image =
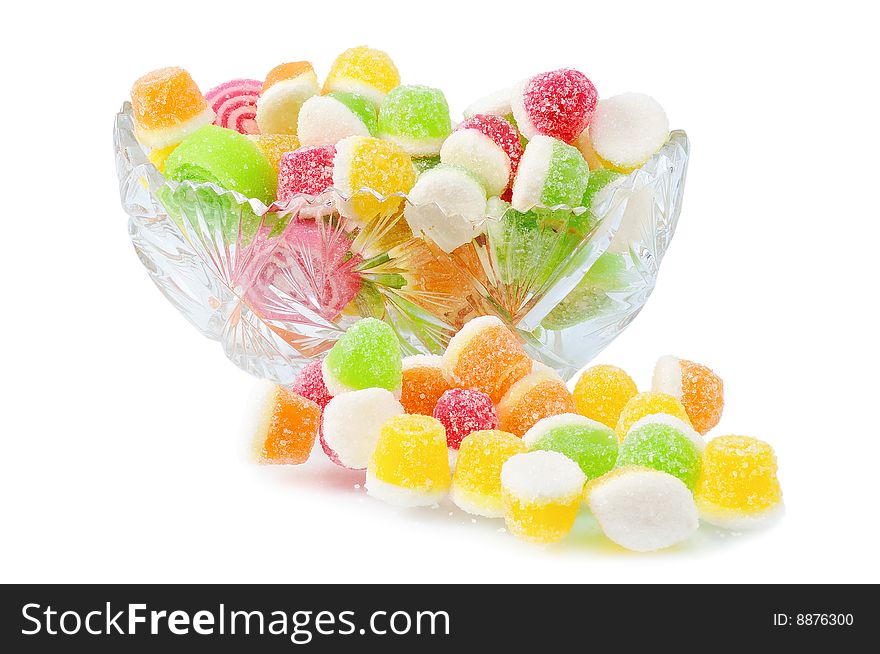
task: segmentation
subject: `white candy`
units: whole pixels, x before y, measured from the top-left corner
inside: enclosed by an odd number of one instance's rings
[[[507,187],[510,177],[510,160],[506,152],[489,137],[476,129],[461,129],[454,132],[446,139],[440,151],[441,163],[462,167],[477,177],[490,197],[500,195]]]
[[[491,115],[500,116],[505,118],[511,114],[511,102],[512,88],[505,88],[483,97],[479,99],[467,107],[463,113],[466,118],[470,118],[476,115]]]
[[[325,407],[322,421],[323,443],[332,453],[332,457],[342,466],[353,469],[365,469],[378,441],[382,425],[390,418],[404,413],[404,409],[391,392],[384,389],[370,388],[350,392],[334,397]]]
[[[632,169],[641,166],[665,143],[669,136],[669,126],[667,117],[661,105],[650,96],[636,93],[625,93],[598,102],[592,117],[589,129],[590,141],[594,150],[602,159],[624,169]]]
[[[556,140],[550,137],[542,135],[537,135],[529,141],[520,162],[512,190],[511,205],[518,211],[525,212],[540,204],[550,168]]]
[[[257,101],[256,120],[262,134],[296,134],[298,114],[304,102],[310,97],[317,95],[320,91],[315,73],[310,70],[294,78],[281,80],[264,90]]]
[[[501,474],[502,487],[512,496],[525,503],[540,504],[551,502],[567,502],[582,493],[586,478],[580,467],[572,460],[558,452],[538,450],[514,455],[503,464]]]
[[[677,478],[664,472],[639,468],[622,468],[597,480],[588,487],[587,500],[593,514],[607,537],[624,548],[641,552],[653,551],[669,547],[689,538],[698,529],[698,511],[692,495],[684,483]]]
[[[306,100],[299,111],[297,134],[301,146],[335,145],[339,141],[349,136],[371,136],[363,121],[342,102],[330,96],[314,96]]]
[[[538,132],[536,128],[529,117],[524,105],[524,90],[530,79],[525,79],[516,84],[511,90],[510,104],[513,115],[520,133],[527,139],[532,139]]]
[[[410,192],[404,213],[405,219],[414,234],[430,238],[445,252],[450,252],[485,231],[486,206],[487,202],[486,193],[481,184],[471,175],[460,168],[441,164],[421,174]]]

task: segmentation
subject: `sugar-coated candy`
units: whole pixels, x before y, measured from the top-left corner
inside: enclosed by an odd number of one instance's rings
[[[387,93],[400,84],[400,78],[397,68],[387,53],[364,46],[358,46],[347,50],[338,56],[333,63],[324,84],[323,93],[341,92],[358,94],[368,98],[378,107]]]
[[[531,372],[511,385],[498,404],[498,412],[501,429],[522,436],[540,420],[552,416],[568,413],[576,413],[576,407],[571,393],[561,379],[554,371],[541,368]]]
[[[304,463],[309,457],[319,430],[321,414],[321,409],[316,403],[297,394],[282,386],[267,383],[259,409],[253,444],[255,458],[259,463],[292,465]]]
[[[613,428],[617,425],[621,412],[631,398],[638,394],[637,386],[630,376],[622,369],[609,365],[596,365],[584,371],[576,383],[573,394],[578,413]]]
[[[450,341],[443,356],[444,369],[449,379],[458,387],[477,389],[487,394],[496,404],[512,385],[531,371],[532,363],[515,336],[500,319],[494,316],[482,316],[468,321]]]
[[[422,157],[413,159],[413,165],[417,175],[420,175],[435,167],[441,163],[439,155],[432,157]]]
[[[589,128],[583,130],[579,137],[575,140],[573,144],[581,153],[583,157],[588,164],[591,171],[599,170],[603,169],[604,163],[595,151],[590,140],[589,132]]]
[[[508,121],[499,116],[478,114],[461,122],[443,144],[440,151],[440,158],[443,163],[459,166],[468,170],[479,179],[490,196],[499,195],[511,184],[516,174],[523,151],[518,132]]]
[[[148,159],[159,171],[164,173],[165,167],[165,163],[168,157],[176,148],[178,144],[176,143],[163,148],[153,149],[148,153]]]
[[[638,93],[625,93],[598,101],[589,129],[589,138],[595,152],[601,159],[604,165],[624,172],[629,172],[645,163],[669,138],[669,130],[668,119],[661,105],[652,97]]]
[[[470,118],[479,114],[484,115],[492,115],[501,117],[508,119],[513,117],[511,107],[511,97],[513,89],[509,87],[491,93],[471,103],[463,112],[465,118]]]
[[[235,130],[242,134],[253,135],[260,133],[256,118],[256,111],[257,101],[261,93],[263,83],[257,80],[245,79],[236,79],[224,83],[208,91],[205,95],[206,100],[211,106],[216,115],[213,124]]]
[[[703,455],[701,473],[695,489],[695,496],[701,519],[711,524],[737,531],[761,527],[780,517],[784,511],[781,488],[777,476],[777,461],[772,447],[763,441],[743,436],[722,436],[709,440]]]
[[[387,94],[379,108],[378,127],[380,136],[396,143],[412,156],[421,157],[437,155],[444,140],[452,132],[448,104],[441,90],[421,85],[397,86]]]
[[[622,173],[610,169],[600,168],[599,169],[591,171],[589,177],[582,201],[582,206],[588,208],[592,207],[594,202],[597,198],[597,195],[610,184],[619,180],[623,177]]]
[[[536,206],[553,207],[559,205],[574,207],[580,206],[588,183],[589,167],[577,149],[563,142],[547,136],[539,135],[531,139],[525,149],[513,184],[511,205],[519,211],[527,211]]]
[[[292,152],[300,147],[299,141],[295,135],[283,134],[262,134],[258,135],[252,135],[249,137],[267,158],[272,166],[277,171],[279,168],[281,158],[285,153]]]
[[[365,469],[378,441],[382,425],[392,417],[403,414],[404,410],[399,401],[388,390],[377,388],[368,388],[338,395],[330,400],[322,414],[321,445],[328,457],[339,466],[351,469]]]
[[[590,123],[593,112],[596,107],[598,95],[595,86],[583,73],[573,69],[560,69],[537,75],[520,83],[513,89],[511,97],[511,107],[519,129],[525,137],[531,139],[539,133],[569,143],[575,140]]]
[[[257,102],[256,120],[262,134],[296,134],[298,116],[302,105],[309,98],[319,93],[317,78],[311,63],[303,61],[280,64],[271,70],[264,81],[261,94]]]
[[[392,327],[383,321],[373,318],[363,318],[350,326],[335,344],[324,359],[322,369],[324,380],[328,389],[334,396],[350,391],[371,388],[383,388],[399,396],[401,388],[402,376],[399,341]]]
[[[199,128],[212,122],[215,115],[213,111],[188,72],[179,67],[167,67],[150,72],[136,80],[131,90],[132,111],[136,137],[141,144],[153,148],[160,149],[180,142]]]
[[[432,415],[437,402],[443,394],[452,387],[443,370],[442,359],[439,355],[412,355],[404,358],[402,362],[402,387],[400,401],[406,413],[428,415]]]
[[[297,133],[300,143],[304,146],[334,145],[339,141],[349,136],[375,136],[377,132],[377,115],[375,105],[366,97],[351,93],[336,92],[321,96],[314,96],[305,101],[299,113]]]
[[[314,402],[323,410],[332,398],[323,380],[322,365],[322,361],[316,360],[309,363],[300,370],[294,379],[290,387],[290,391]]]
[[[458,450],[463,439],[474,431],[493,430],[498,427],[498,416],[494,405],[488,395],[478,390],[455,388],[447,391],[440,397],[433,411],[433,417],[440,421],[445,428],[448,448]]]
[[[402,198],[393,194],[404,194],[410,191],[415,181],[415,172],[410,156],[394,143],[373,137],[351,136],[337,142],[334,164],[333,186],[349,200],[345,209],[349,217],[368,222],[382,214],[391,214],[400,206]],[[385,198],[380,200],[375,194]]]
[[[690,425],[679,419],[665,414],[652,414],[644,417],[634,423],[621,443],[616,465],[617,467],[636,466],[651,468],[665,472],[678,478],[692,491],[700,472],[702,453],[705,448],[705,443],[702,438]]]
[[[610,540],[627,549],[640,552],[647,552],[668,548],[685,540],[695,533],[699,525],[698,514],[692,493],[681,480],[667,473],[647,468],[629,466],[616,469],[587,485],[585,496],[590,509],[604,533]]]
[[[556,451],[568,457],[578,464],[588,480],[598,478],[613,468],[618,456],[618,440],[613,429],[596,421],[577,414],[568,413],[543,418],[527,431],[521,439],[530,451],[539,450]]]
[[[503,517],[501,477],[502,466],[511,456],[526,452],[526,447],[521,439],[512,434],[498,430],[482,430],[473,432],[462,441],[460,446],[450,492],[450,499],[461,509],[469,513],[486,517]]]
[[[462,168],[441,163],[420,175],[410,191],[404,214],[407,223],[414,234],[429,239],[446,252],[450,252],[481,234],[485,228],[486,204],[486,192],[476,176]]]
[[[416,414],[404,414],[392,418],[383,424],[378,441],[369,462],[366,478],[366,487],[368,494],[391,504],[402,506],[430,506],[442,500],[449,490],[451,479],[444,428],[441,423],[432,417]]]
[[[333,144],[323,146],[301,147],[292,152],[285,153],[279,162],[278,175],[277,197],[279,201],[284,202],[298,194],[304,194],[312,196],[318,196],[333,185],[333,163],[336,152]]]
[[[632,426],[640,419],[653,414],[665,414],[682,420],[686,423],[690,424],[686,411],[679,401],[674,397],[665,393],[651,392],[645,392],[634,396],[624,405],[615,428],[619,440],[623,441]]]
[[[724,404],[723,382],[719,376],[706,366],[672,356],[664,356],[659,359],[655,367],[652,385],[653,390],[671,395],[679,399],[684,407],[694,428],[703,436],[720,422]]]
[[[274,200],[277,182],[275,172],[267,158],[249,138],[232,130],[209,124],[201,127],[185,139],[169,156],[165,163],[165,176],[180,182],[212,183],[224,189],[236,191],[249,198],[255,198],[268,205]]]
[[[568,534],[573,526],[578,510],[586,478],[580,467],[572,460],[556,451],[538,451],[514,454],[503,464],[501,474],[502,496],[504,516],[507,527],[514,535],[527,540],[542,543],[550,543],[560,540]]]

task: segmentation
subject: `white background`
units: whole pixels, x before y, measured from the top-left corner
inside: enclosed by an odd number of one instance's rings
[[[675,3],[671,2],[527,3],[363,3],[236,3],[131,2],[85,12],[78,4],[15,3],[5,9],[0,46],[3,86],[0,158],[2,169],[2,410],[0,414],[0,580],[121,582],[542,581],[614,582],[880,581],[877,559],[880,434],[877,424],[878,151],[877,16],[868,15],[868,3]],[[673,125],[689,131],[693,152],[680,228],[664,263],[658,286],[642,316],[597,359],[621,365],[646,388],[655,357],[669,352],[712,365],[726,380],[727,408],[716,434],[741,433],[770,441],[777,450],[788,515],[772,530],[738,538],[708,531],[686,546],[659,555],[627,555],[584,528],[560,546],[541,548],[519,543],[492,521],[476,522],[449,507],[409,511],[388,508],[353,487],[362,479],[320,460],[295,469],[268,469],[249,464],[243,420],[254,381],[225,360],[219,345],[202,338],[155,289],[132,250],[118,197],[111,143],[112,120],[136,76],[160,66],[181,65],[206,89],[231,77],[261,77],[278,62],[307,58],[322,76],[338,51],[364,42],[392,53],[405,81],[443,87],[455,114],[479,95],[541,70],[572,65],[588,73],[603,96],[629,90],[648,92],[663,102]]]

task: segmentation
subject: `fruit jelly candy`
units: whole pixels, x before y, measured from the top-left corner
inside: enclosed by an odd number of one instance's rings
[[[261,134],[296,134],[298,116],[302,105],[307,99],[319,93],[318,82],[312,65],[304,60],[279,65],[271,70],[264,81],[261,94],[257,102],[256,118]]]
[[[260,134],[256,119],[256,107],[263,83],[257,80],[245,79],[236,79],[224,83],[208,91],[205,95],[206,100],[211,106],[216,115],[213,124],[235,130],[242,134],[251,135]]]
[[[486,227],[486,191],[473,174],[462,168],[442,163],[420,175],[413,186],[404,210],[405,219],[413,233],[432,241],[445,252],[451,252],[481,234]]]
[[[555,372],[541,369],[530,373],[513,384],[498,403],[498,411],[501,429],[522,436],[542,418],[568,413],[575,413],[576,409],[572,395],[564,383]]]
[[[579,137],[575,140],[573,144],[581,153],[583,157],[588,164],[591,171],[603,170],[604,163],[595,151],[590,140],[589,131],[589,127],[583,130]]]
[[[617,460],[617,467],[638,466],[656,469],[673,475],[681,480],[692,491],[700,473],[702,452],[705,448],[705,443],[700,435],[688,424],[677,418],[663,414],[653,414],[644,417],[633,424],[621,444]]]
[[[578,464],[588,480],[597,478],[611,470],[614,466],[618,455],[618,442],[615,432],[610,427],[580,415],[568,413],[543,418],[524,434],[523,441],[530,451],[539,450],[556,451],[570,458]]]
[[[250,138],[266,157],[274,169],[278,170],[281,158],[285,153],[292,152],[300,147],[299,142],[295,135],[281,134],[262,134],[260,135],[252,135]]]
[[[375,106],[370,100],[360,95],[349,93],[333,93],[323,96],[314,96],[305,101],[300,111],[298,119],[297,135],[303,146],[333,145],[347,136],[375,136],[377,132],[377,115]]]
[[[259,463],[292,465],[304,463],[309,457],[319,429],[321,409],[316,403],[292,392],[284,387],[272,384],[267,386],[261,406],[254,441],[254,454]]]
[[[318,196],[333,185],[333,163],[336,152],[333,144],[324,146],[302,147],[292,152],[286,153],[281,157],[278,170],[278,183],[277,198],[279,202],[285,202],[299,194],[305,194],[311,196]]]
[[[457,460],[450,491],[450,499],[461,509],[469,513],[486,517],[503,517],[501,478],[501,467],[513,455],[526,452],[526,448],[521,439],[512,434],[498,430],[481,430],[473,432],[462,441]]]
[[[701,473],[695,491],[695,496],[702,520],[728,529],[743,530],[761,527],[780,517],[783,511],[782,493],[777,476],[777,462],[772,447],[763,441],[748,437],[731,435],[717,437],[709,441],[703,455]]]
[[[550,543],[560,540],[570,532],[577,514],[586,478],[578,465],[566,456],[554,451],[535,451],[513,455],[502,466],[501,476],[503,511],[507,528],[515,535],[526,540],[542,543]]]
[[[378,442],[369,462],[366,479],[367,494],[389,503],[401,506],[430,506],[442,500],[448,492],[451,480],[447,451],[445,431],[441,423],[432,417],[415,414],[404,414],[392,418],[383,424]]]
[[[165,176],[180,182],[187,181],[195,183],[212,183],[224,189],[235,191],[249,198],[255,198],[267,205],[274,201],[277,183],[276,174],[267,158],[249,138],[235,131],[212,125],[204,125],[184,140],[169,156],[165,164]]]
[[[444,368],[449,379],[458,387],[475,389],[486,393],[496,404],[512,384],[531,372],[532,363],[514,335],[499,318],[492,316],[483,316],[471,320],[451,339],[443,356]]]
[[[590,172],[587,186],[582,199],[582,206],[587,207],[592,207],[598,193],[605,188],[611,183],[621,179],[623,175],[617,171],[601,168]]]
[[[394,143],[376,138],[361,136],[352,136],[339,141],[336,146],[336,155],[334,159],[334,187],[349,200],[342,209],[347,216],[367,223],[381,215],[391,215],[401,206],[402,198],[395,194],[404,194],[410,191],[415,181],[415,171],[410,156]]]
[[[322,369],[324,380],[330,392],[335,396],[348,391],[370,388],[384,388],[399,396],[402,382],[401,358],[398,338],[391,326],[375,318],[364,318],[352,324],[331,349],[324,360]]]
[[[592,114],[597,104],[598,95],[595,86],[583,73],[572,69],[560,69],[537,75],[517,85],[512,92],[511,101],[512,110],[520,130],[526,138],[530,139],[539,134],[547,135],[568,143],[574,141],[590,123]]]
[[[667,140],[669,136],[668,119],[661,105],[650,96],[636,93],[625,93],[598,101],[589,129],[590,141],[595,152],[602,161],[604,166],[623,172],[629,172],[645,163]]]
[[[211,123],[214,119],[214,113],[188,72],[181,68],[167,67],[150,72],[136,80],[131,90],[131,98],[136,137],[141,144],[153,148],[159,149],[178,143],[202,126]]]
[[[682,420],[690,425],[690,421],[684,408],[678,400],[671,395],[655,392],[645,392],[634,396],[628,401],[622,410],[615,428],[618,438],[622,441],[634,423],[646,416],[654,414],[666,414]]]
[[[478,99],[472,103],[465,109],[463,113],[466,119],[478,115],[492,115],[502,117],[511,122],[513,117],[511,107],[511,97],[513,90],[512,86],[498,90]]]
[[[480,180],[488,195],[500,195],[513,182],[523,151],[518,132],[509,122],[498,116],[480,114],[464,120],[444,142],[439,153],[442,163],[460,166],[470,171]]]
[[[679,399],[684,407],[694,428],[703,436],[720,422],[724,404],[723,380],[706,366],[672,356],[664,356],[659,359],[655,367],[652,386],[653,390],[669,394]]]
[[[530,140],[524,151],[512,189],[512,206],[519,211],[527,211],[536,206],[553,207],[560,205],[571,207],[577,207],[581,205],[588,184],[589,174],[589,167],[577,149],[560,141],[547,136],[539,135]]]
[[[327,404],[322,417],[321,446],[333,462],[342,467],[353,469],[365,469],[379,438],[382,425],[392,417],[403,414],[404,410],[399,401],[388,390],[377,388],[370,388],[342,394],[335,397]]]
[[[332,397],[327,389],[323,379],[322,368],[322,361],[316,360],[309,363],[299,371],[290,387],[291,392],[295,393],[312,401],[318,404],[323,410]]]
[[[439,399],[433,411],[433,417],[440,421],[446,430],[447,444],[450,449],[459,449],[462,439],[474,431],[493,430],[498,427],[498,418],[496,410],[489,396],[477,390],[456,388],[446,391]]]
[[[378,107],[387,93],[400,84],[400,78],[397,68],[387,53],[364,46],[358,46],[347,50],[338,56],[333,63],[324,84],[323,93],[338,92],[356,93],[368,98]]]
[[[638,552],[649,552],[670,547],[685,540],[695,533],[699,525],[697,508],[692,494],[682,481],[667,473],[651,469],[629,466],[616,469],[586,486],[585,497],[590,509],[606,536],[621,547]]]
[[[176,148],[178,144],[176,143],[169,146],[157,149],[153,149],[149,152],[148,157],[149,161],[161,172],[164,173],[165,169],[165,163],[168,157]]]
[[[413,165],[416,171],[417,176],[435,167],[441,163],[439,155],[431,157],[413,158]]]
[[[613,428],[616,426],[623,408],[631,398],[638,394],[637,386],[630,376],[623,370],[611,365],[596,365],[584,371],[576,383],[573,394],[578,413]]]
[[[400,401],[406,413],[413,414],[432,415],[438,400],[451,386],[442,369],[442,358],[438,355],[411,355],[402,360],[402,387]]]
[[[397,86],[387,94],[379,108],[378,123],[379,135],[396,143],[412,156],[422,157],[438,155],[442,145],[451,132],[451,122],[448,104],[442,90],[421,85]]]

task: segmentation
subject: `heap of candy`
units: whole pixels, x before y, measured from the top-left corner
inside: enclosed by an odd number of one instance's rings
[[[569,533],[585,504],[608,539],[632,551],[652,551],[676,545],[694,535],[700,520],[736,531],[760,526],[779,516],[783,508],[774,452],[766,442],[743,436],[719,436],[706,442],[702,436],[719,421],[724,404],[722,380],[706,366],[673,357],[662,357],[656,364],[652,391],[640,393],[630,376],[618,367],[599,365],[583,371],[572,392],[549,368],[529,358],[516,336],[496,316],[471,319],[453,339],[443,355],[401,357],[399,341],[390,325],[369,317],[354,323],[323,360],[304,367],[291,388],[273,386],[266,395],[256,433],[255,450],[260,463],[297,465],[307,460],[317,439],[334,464],[364,471],[367,494],[398,506],[431,506],[447,497],[464,512],[504,520],[509,531],[524,539],[542,543],[557,542]]]
[[[662,107],[647,95],[628,93],[600,100],[596,87],[582,72],[567,68],[537,74],[468,106],[462,123],[454,124],[443,91],[423,84],[402,84],[397,68],[386,53],[362,45],[345,51],[333,62],[322,87],[310,61],[283,62],[268,72],[263,80],[233,79],[203,94],[185,69],[170,67],[148,73],[136,81],[130,93],[137,137],[153,161],[171,180],[212,183],[268,204],[289,202],[297,193],[316,197],[332,187],[344,200],[337,209],[353,221],[367,224],[382,213],[402,210],[401,194],[409,198],[403,215],[413,235],[428,239],[448,253],[489,229],[487,208],[503,201],[523,213],[537,206],[591,207],[600,189],[646,162],[669,138],[668,122]]]

